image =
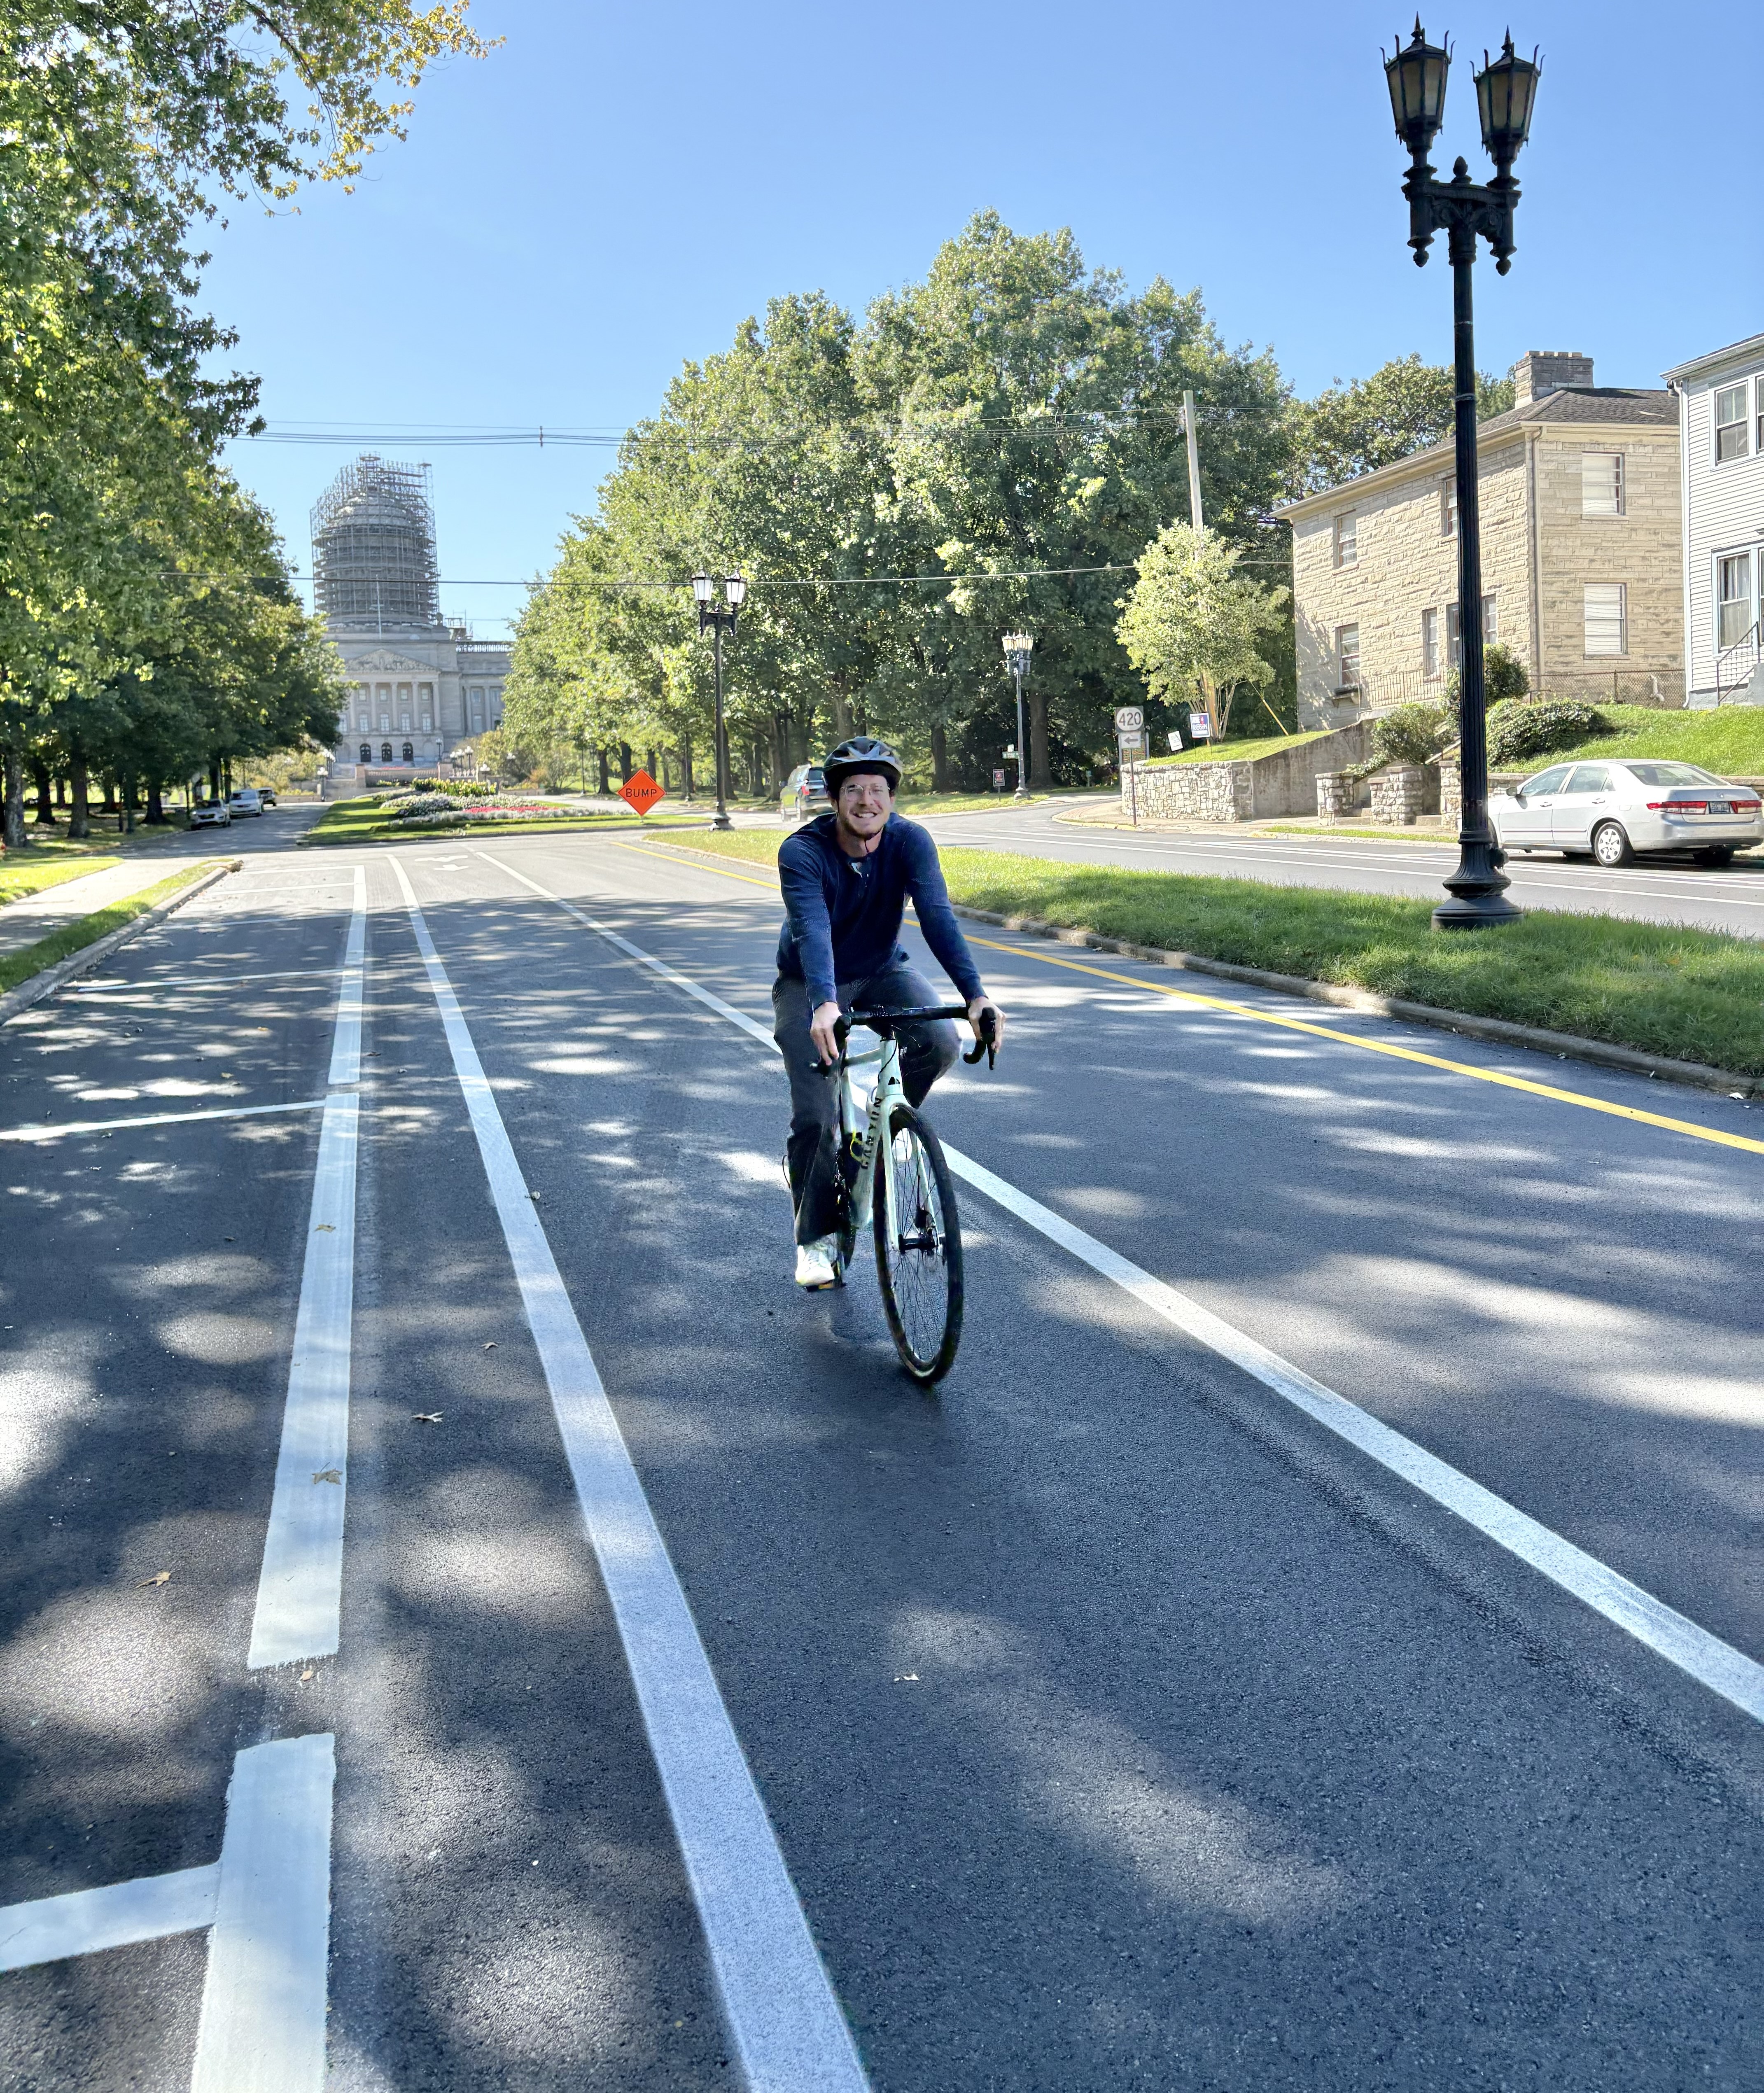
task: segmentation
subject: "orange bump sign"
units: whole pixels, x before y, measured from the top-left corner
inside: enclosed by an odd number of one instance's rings
[[[618,795],[640,815],[644,815],[665,795],[664,789],[646,770],[639,769],[631,778],[621,786]]]

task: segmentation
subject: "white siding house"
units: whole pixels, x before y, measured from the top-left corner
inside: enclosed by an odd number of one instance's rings
[[[1764,618],[1764,334],[1679,365],[1663,375],[1679,400],[1684,518],[1687,694],[1692,706],[1740,701],[1764,704],[1764,670],[1760,668],[1760,620]]]

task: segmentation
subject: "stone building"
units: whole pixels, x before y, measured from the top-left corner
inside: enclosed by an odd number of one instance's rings
[[[1592,360],[1577,353],[1530,352],[1515,366],[1515,407],[1482,423],[1478,436],[1484,638],[1501,642],[1527,666],[1533,692],[1679,703],[1684,687],[1684,656],[1679,406],[1667,391],[1595,387]],[[1441,697],[1460,652],[1454,450],[1448,442],[1278,509],[1294,534],[1294,590],[1300,725],[1308,728],[1339,726],[1407,701]]]
[[[506,645],[473,640],[467,627],[440,614],[434,518],[427,468],[363,454],[340,472],[315,505],[311,518],[315,604],[343,661],[347,690],[331,769],[334,786],[365,782],[368,773],[436,770],[459,748],[500,722],[510,656]]]

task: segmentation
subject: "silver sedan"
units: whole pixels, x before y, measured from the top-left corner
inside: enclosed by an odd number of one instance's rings
[[[1716,867],[1731,863],[1736,852],[1764,842],[1764,805],[1756,792],[1682,761],[1624,760],[1558,765],[1529,778],[1514,792],[1491,795],[1488,809],[1498,843],[1510,852],[1558,852],[1567,856],[1588,856],[1607,869],[1627,864],[1639,853],[1686,854],[1699,864]]]

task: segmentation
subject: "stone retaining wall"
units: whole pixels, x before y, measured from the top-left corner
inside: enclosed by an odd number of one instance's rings
[[[1133,812],[1136,792],[1138,818],[1227,823],[1313,812],[1318,776],[1363,760],[1370,749],[1371,723],[1359,722],[1316,739],[1249,760],[1129,765],[1122,775],[1121,805],[1123,812]]]

